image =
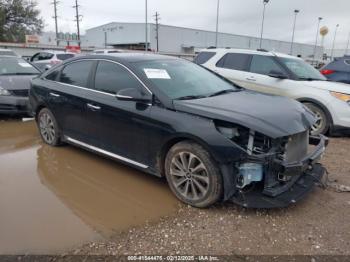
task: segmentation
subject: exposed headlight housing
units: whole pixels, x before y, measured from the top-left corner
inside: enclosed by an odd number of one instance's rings
[[[0,96],[8,96],[12,94],[7,90],[1,87],[0,88]]]
[[[343,101],[349,104],[350,106],[350,95],[348,94],[347,94],[336,92],[331,91],[331,93],[330,91],[331,95],[338,99]]]
[[[239,136],[240,135],[238,131],[238,128],[234,128],[218,126],[217,128],[219,132],[225,136],[226,138],[231,139],[232,139]]]

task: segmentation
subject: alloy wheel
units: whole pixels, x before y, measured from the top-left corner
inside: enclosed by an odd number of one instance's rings
[[[40,115],[39,124],[41,134],[46,143],[51,144],[54,142],[56,134],[55,131],[54,123],[49,114],[45,112],[46,113],[44,113]]]
[[[209,189],[209,178],[207,169],[201,160],[197,156],[192,153],[188,152],[181,152],[175,155],[174,155],[171,161],[170,170],[171,181],[178,192],[184,197],[189,200],[197,200],[203,198],[207,193]]]

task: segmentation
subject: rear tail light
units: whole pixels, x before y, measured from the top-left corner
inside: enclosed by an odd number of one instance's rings
[[[326,70],[321,70],[321,73],[324,75],[330,75],[336,72],[334,70],[330,70],[324,69]]]

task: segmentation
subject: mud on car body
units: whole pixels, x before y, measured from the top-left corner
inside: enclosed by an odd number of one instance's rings
[[[72,59],[34,79],[30,93],[30,102],[37,121],[41,136],[46,143],[55,146],[66,142],[118,160],[148,173],[160,176],[165,176],[172,191],[181,201],[196,207],[206,207],[220,200],[231,200],[244,207],[263,208],[284,207],[301,199],[312,190],[315,184],[324,175],[324,169],[318,162],[328,144],[325,136],[309,137],[309,131],[315,120],[313,113],[300,103],[287,98],[262,94],[240,88],[223,78],[199,66],[184,60],[163,56],[139,54],[117,54],[105,56],[89,56]]]

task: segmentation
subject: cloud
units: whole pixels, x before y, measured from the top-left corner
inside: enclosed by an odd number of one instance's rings
[[[325,40],[325,47],[330,48],[332,44],[335,26],[340,24],[337,36],[336,48],[346,48],[350,27],[349,19],[350,1],[346,0],[271,0],[266,9],[264,37],[279,40],[290,41],[292,32],[294,9],[301,9],[297,22],[295,40],[299,42],[313,44],[316,36],[317,20],[319,16],[323,17],[322,25],[327,25],[331,31]],[[216,16],[216,0],[148,0],[149,6],[149,21],[153,21],[153,15],[157,10],[161,15],[161,23],[178,26],[210,30],[215,30]],[[82,32],[89,28],[113,21],[128,22],[145,22],[145,0],[107,0],[103,1],[89,0],[78,0],[81,7],[80,12],[84,16],[81,24]],[[263,5],[261,0],[221,0],[220,15],[220,31],[230,33],[254,36],[259,36],[260,32]],[[73,32],[77,29],[74,20],[75,12],[73,8],[75,0],[61,0],[58,7],[59,23],[59,30]],[[48,0],[38,0],[39,7],[47,25],[46,30],[54,30],[53,7]]]

